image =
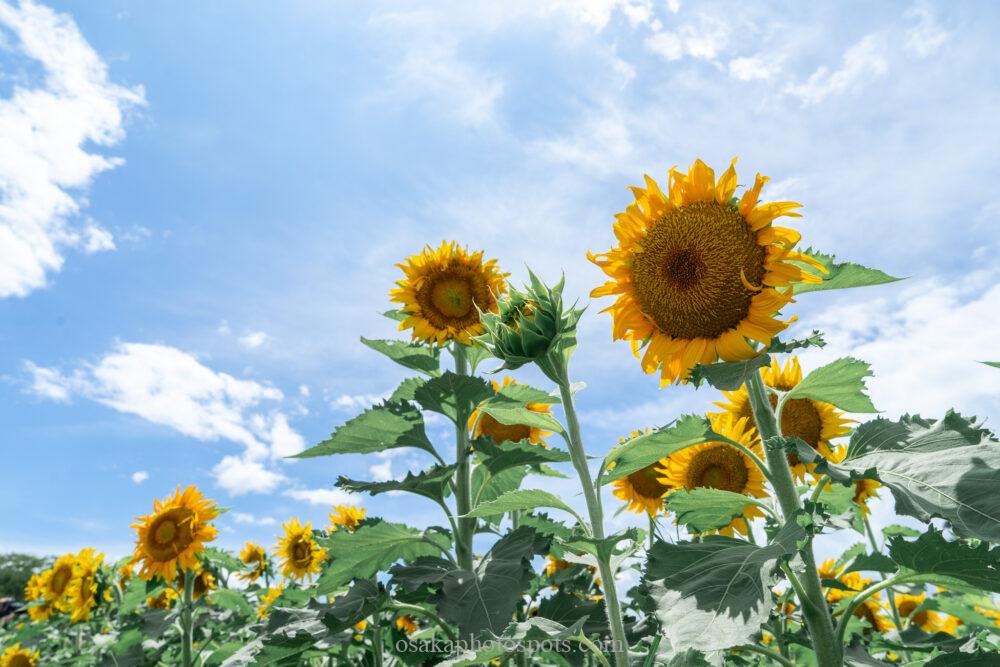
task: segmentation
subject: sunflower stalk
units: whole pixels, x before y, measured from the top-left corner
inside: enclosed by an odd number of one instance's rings
[[[472,508],[469,434],[467,423],[471,408],[461,401],[457,407],[456,442],[456,459],[455,488],[457,517],[457,532],[455,536],[456,558],[460,569],[472,571],[473,565],[472,542],[475,530],[476,519],[467,517]],[[455,372],[459,375],[469,375],[469,367],[466,346],[456,341],[453,345],[453,354],[455,362]]]
[[[195,580],[194,572],[188,568],[184,573],[184,596],[179,620],[182,634],[181,640],[182,662],[182,667],[192,667],[193,663],[193,599]]]
[[[801,548],[799,554],[805,566],[805,571],[800,579],[804,618],[815,648],[819,667],[840,667],[843,663],[842,641],[834,633],[833,621],[825,602],[812,548],[811,537]],[[770,478],[785,521],[793,520],[796,513],[802,509],[801,501],[796,489],[784,449],[765,447],[768,467],[771,474]],[[760,374],[756,372],[750,374],[746,384],[753,414],[761,439],[765,444],[781,435],[776,417]]]

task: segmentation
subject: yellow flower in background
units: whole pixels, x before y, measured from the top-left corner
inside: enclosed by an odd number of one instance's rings
[[[645,512],[652,518],[664,510],[663,499],[671,487],[661,480],[660,468],[666,465],[665,459],[654,463],[613,482],[613,494],[627,504],[628,511],[638,514]],[[650,431],[646,428],[643,432],[635,431],[631,433],[628,439],[619,439],[622,444]]]
[[[570,568],[573,565],[568,561],[557,558],[551,554],[547,555],[547,560],[544,571],[546,576],[551,577],[557,572]]]
[[[916,610],[926,602],[926,593],[915,595],[900,593],[895,593],[894,597],[897,610],[901,618],[908,618],[911,625],[915,625],[929,634],[937,632],[946,632],[953,635],[961,621],[956,618],[927,609]]]
[[[139,518],[132,526],[138,532],[134,559],[141,564],[139,576],[146,581],[157,575],[165,581],[176,580],[179,571],[195,570],[199,567],[198,556],[204,549],[204,544],[217,538],[217,530],[208,522],[219,516],[219,510],[214,502],[205,498],[195,486],[188,486],[183,492],[178,488],[174,495],[163,501],[154,500],[154,513]]]
[[[587,256],[612,279],[591,292],[592,297],[616,295],[616,302],[605,310],[614,316],[613,338],[631,341],[636,356],[644,348],[641,365],[646,373],[660,372],[662,384],[684,381],[693,365],[750,358],[757,353],[750,341],[766,344],[789,324],[774,317],[792,298],[789,290],[777,290],[797,282],[820,282],[822,278],[801,268],[803,264],[825,271],[820,263],[792,249],[800,239],[800,233],[771,224],[780,216],[800,216],[793,211],[801,206],[793,202],[758,203],[761,190],[768,179],[758,174],[753,187],[746,191],[738,202],[732,201],[737,185],[735,161],[716,181],[714,170],[698,159],[686,174],[671,168],[667,194],[649,176],[645,177],[646,188],[632,187],[635,202],[615,216],[614,232],[619,245],[602,254]]]
[[[57,610],[68,611],[65,598],[73,578],[76,556],[72,554],[65,554],[57,559],[50,569],[42,574],[42,591],[44,598],[50,602]]]
[[[403,615],[397,617],[395,621],[396,628],[408,635],[418,631],[418,626],[414,617],[409,615]]]
[[[217,589],[217,584],[214,575],[204,568],[200,568],[195,575],[193,590],[193,599],[197,600],[211,591]]]
[[[238,578],[246,582],[251,583],[255,581],[263,575],[267,567],[267,558],[266,551],[260,546],[252,542],[247,541],[240,553],[240,559],[245,564],[252,567],[248,570],[237,574]]]
[[[36,573],[31,576],[24,590],[24,598],[26,602],[36,604],[29,604],[27,611],[30,619],[34,622],[39,622],[49,620],[55,612],[55,610],[51,602],[45,601],[45,583],[46,579],[43,573]]]
[[[674,489],[714,488],[759,498],[768,496],[764,486],[765,479],[760,470],[746,454],[731,445],[721,442],[711,442],[685,448],[670,455],[661,462],[658,469],[661,474],[660,482]],[[715,432],[743,445],[760,456],[760,444],[754,442],[747,420],[728,413],[709,417]],[[731,536],[735,532],[746,535],[747,531],[746,523],[755,518],[764,516],[760,508],[747,504],[741,517],[735,518],[730,525],[718,530],[720,534]]]
[[[986,617],[994,620],[994,624],[998,627],[1000,627],[1000,610],[976,606],[974,609],[981,614]]]
[[[313,576],[319,573],[321,562],[328,558],[326,550],[317,545],[312,534],[311,522],[307,522],[303,527],[298,518],[294,518],[283,524],[284,536],[280,539],[275,551],[277,557],[282,566],[282,572],[284,576],[300,580],[305,579],[311,581]]]
[[[37,650],[33,651],[29,649],[20,649],[20,643],[16,643],[6,649],[0,657],[0,667],[36,667],[40,658],[40,654]]]
[[[103,563],[104,555],[91,548],[85,548],[77,555],[74,567],[74,576],[67,589],[67,609],[71,614],[71,623],[89,620],[91,611],[96,606],[97,572]]]
[[[551,433],[532,426],[514,424],[510,425],[502,424],[491,416],[476,409],[471,414],[468,421],[468,426],[473,438],[488,437],[495,443],[500,443],[508,441],[516,442],[527,439],[530,443],[545,445],[544,438]],[[551,404],[541,403],[528,403],[524,406],[530,411],[542,414],[551,414]],[[518,384],[514,379],[508,376],[503,379],[502,385],[491,379],[492,390],[498,393],[505,387]]]
[[[864,515],[868,515],[870,511],[867,505],[867,500],[871,498],[877,498],[878,494],[877,490],[882,486],[878,481],[872,480],[865,479],[854,481],[855,491],[853,502],[858,505]]]
[[[271,607],[284,590],[283,584],[279,584],[279,585],[268,588],[267,592],[264,596],[260,598],[260,605],[258,608],[257,613],[258,617],[262,619],[267,618]]]
[[[366,516],[366,509],[348,505],[338,505],[333,507],[333,512],[329,513],[330,527],[331,532],[336,532],[341,526],[352,533]]]
[[[422,252],[397,265],[406,275],[390,292],[391,300],[401,305],[406,317],[399,325],[399,331],[410,329],[413,339],[442,345],[454,340],[469,345],[471,337],[483,333],[478,310],[493,312],[497,310],[496,296],[506,291],[505,277],[510,274],[501,273],[495,260],[483,261],[483,251],[470,253],[455,242],[443,242],[436,250],[427,245]]]
[[[826,458],[831,458],[833,451],[830,446],[830,441],[849,432],[851,420],[844,418],[844,413],[828,403],[807,399],[791,399],[783,405],[780,428],[783,435],[799,437]],[[782,368],[777,360],[772,358],[770,367],[761,370],[763,384],[786,393],[802,381],[803,373],[797,357],[790,357]],[[714,403],[734,416],[747,418],[756,440],[758,437],[747,388],[743,385],[739,390],[722,392],[729,401]],[[795,479],[803,481],[807,472],[812,472],[813,465],[808,467],[800,461],[796,454],[789,454],[788,459]],[[771,393],[772,408],[777,404],[777,398]]]
[[[134,558],[124,564],[118,569],[119,585],[124,589],[131,580],[135,573],[136,562]]]
[[[359,641],[363,639],[363,634],[366,629],[368,624],[366,619],[362,619],[353,626],[356,632],[354,636],[354,640]]]
[[[147,597],[146,602],[148,607],[152,609],[170,609],[179,598],[178,592],[172,588],[168,587],[156,596],[151,597]]]

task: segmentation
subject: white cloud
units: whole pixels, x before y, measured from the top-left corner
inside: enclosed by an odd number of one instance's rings
[[[799,98],[804,106],[817,104],[831,95],[840,94],[854,90],[886,74],[889,68],[884,38],[878,34],[869,34],[845,51],[840,69],[831,71],[827,66],[820,66],[803,84],[790,84],[785,88],[785,92]]]
[[[255,350],[267,344],[271,341],[271,336],[265,332],[261,331],[251,331],[238,338],[239,345],[248,350]]]
[[[386,458],[382,463],[373,465],[369,467],[369,473],[373,481],[378,482],[384,482],[394,479],[392,468],[392,458]]]
[[[284,491],[283,495],[298,501],[318,505],[358,504],[359,500],[358,495],[338,488],[332,488],[310,489],[301,488],[297,489],[291,489]]]
[[[670,61],[676,61],[686,56],[708,60],[713,60],[727,46],[729,38],[729,27],[725,21],[711,16],[702,16],[698,25],[687,24],[679,27],[676,31],[664,31],[656,32],[647,39],[646,46],[653,52]]]
[[[936,53],[949,37],[948,33],[938,24],[930,7],[924,2],[906,12],[906,18],[915,19],[915,25],[906,31],[905,47],[920,58],[925,58]]]
[[[870,392],[875,406],[892,418],[909,411],[940,418],[949,407],[966,414],[985,415],[995,407],[996,396],[1000,395],[1000,371],[976,362],[997,356],[996,332],[1000,329],[1000,288],[997,271],[973,273],[962,281],[924,281],[914,284],[892,296],[841,304],[824,309],[808,322],[827,333],[828,346],[807,356],[811,365],[819,365],[841,356],[854,356],[870,363],[875,374],[869,381]]]
[[[29,392],[52,400],[65,401],[76,395],[91,399],[121,412],[133,414],[153,423],[168,426],[188,436],[204,441],[227,440],[245,446],[243,457],[229,456],[214,468],[219,484],[234,493],[249,491],[271,492],[283,476],[264,467],[260,460],[274,460],[298,453],[305,448],[305,441],[289,424],[286,415],[278,410],[260,411],[261,403],[282,401],[284,395],[276,388],[250,380],[241,380],[203,365],[196,357],[173,347],[155,344],[123,343],[94,364],[86,364],[69,374],[26,362],[25,367],[31,377]]]
[[[389,393],[383,394],[342,394],[330,401],[331,407],[335,410],[345,412],[355,412],[366,409],[377,403],[385,400],[389,397]]]
[[[217,484],[234,496],[242,495],[249,492],[264,493],[269,493],[275,490],[280,483],[286,480],[284,475],[268,469],[258,461],[238,456],[225,456],[212,470]]]
[[[309,398],[311,394],[311,391],[308,385],[303,384],[299,386],[298,390],[301,397],[305,398]]]
[[[145,481],[149,479],[149,474],[145,471],[135,471],[131,476],[131,480],[137,485],[141,484]]]
[[[739,57],[729,61],[728,68],[730,76],[738,80],[744,81],[759,80],[766,80],[771,78],[780,70],[780,65],[773,59],[761,57]]]
[[[609,102],[602,106],[587,112],[581,122],[574,126],[571,134],[532,142],[528,147],[529,153],[553,162],[570,165],[600,174],[614,173],[628,169],[635,153],[625,112]]]
[[[234,522],[238,524],[268,526],[272,526],[277,524],[277,520],[272,517],[257,517],[253,514],[242,512],[233,512],[231,516]]]
[[[123,161],[85,150],[91,146],[111,146],[123,139],[123,114],[130,108],[144,103],[142,88],[126,88],[109,82],[106,65],[88,44],[71,18],[28,0],[15,7],[0,1],[0,37],[7,29],[13,38],[0,40],[0,48],[16,48],[18,52],[41,65],[46,75],[36,88],[16,86],[10,98],[0,99],[0,297],[23,296],[46,285],[49,274],[60,271],[68,249],[78,248],[87,254],[115,248],[111,234],[90,220],[80,227],[72,221],[85,203],[77,191],[88,186],[97,174],[119,166]]]

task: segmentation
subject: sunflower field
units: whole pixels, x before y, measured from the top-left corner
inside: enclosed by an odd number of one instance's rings
[[[398,265],[403,274],[388,294],[402,339],[360,342],[412,372],[389,398],[335,428],[330,437],[296,456],[336,471],[333,457],[416,447],[435,459],[432,466],[401,479],[371,481],[339,477],[337,487],[358,494],[412,494],[440,509],[438,524],[423,529],[369,514],[363,506],[335,506],[323,527],[289,517],[276,545],[247,544],[238,554],[218,549],[215,521],[225,510],[193,486],[175,489],[136,512],[134,553],[114,563],[92,548],[60,556],[27,583],[24,609],[0,626],[0,667],[47,665],[153,666],[336,665],[443,665],[759,666],[1000,665],[1000,442],[981,420],[955,412],[885,419],[866,393],[866,379],[878,371],[861,359],[844,357],[805,373],[800,360],[825,343],[821,330],[799,340],[785,336],[797,301],[814,292],[885,284],[898,278],[801,246],[801,233],[775,221],[799,216],[800,203],[766,200],[764,175],[740,187],[734,161],[719,175],[701,160],[667,175],[666,188],[647,176],[626,210],[614,216],[612,248],[587,256],[608,278],[590,293],[606,307],[613,340],[627,340],[644,372],[657,377],[663,392],[687,383],[704,393],[703,413],[665,416],[663,425],[623,424],[619,443],[583,443],[570,364],[577,351],[576,329],[584,308],[563,302],[563,283],[511,285],[498,262],[452,241],[428,247]],[[888,494],[910,522],[875,532],[868,519],[870,499]],[[454,441],[433,442],[424,426],[429,413],[454,425]],[[817,535],[844,534],[842,553],[821,559],[813,545]],[[643,528],[609,531],[610,517],[623,510],[641,516]],[[580,494],[565,498],[545,488],[568,470]],[[536,368],[550,384],[537,388],[515,378],[522,367]]]

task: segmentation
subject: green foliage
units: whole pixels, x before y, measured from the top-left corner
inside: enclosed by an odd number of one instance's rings
[[[698,364],[691,370],[689,381],[697,387],[706,382],[717,389],[730,391],[739,389],[747,380],[751,373],[758,372],[760,368],[767,367],[770,363],[770,356],[766,354],[759,354],[744,361],[719,362],[707,365]]]
[[[423,345],[416,343],[408,343],[396,340],[387,340],[369,339],[361,337],[361,342],[370,348],[381,353],[402,366],[432,376],[438,375],[440,366],[440,351],[435,347]]]
[[[550,414],[533,411],[528,408],[528,402],[536,402],[514,397],[518,394],[511,395],[502,391],[479,404],[479,409],[484,413],[489,415],[502,424],[509,425],[524,425],[559,433],[563,431],[561,424]]]
[[[404,479],[381,482],[373,482],[352,480],[344,476],[338,477],[337,486],[351,492],[360,493],[367,493],[373,496],[388,492],[401,491],[423,496],[438,502],[443,501],[450,493],[449,483],[455,472],[455,466],[438,464],[418,473],[408,472]]]
[[[44,559],[29,554],[17,553],[0,554],[0,597],[12,597],[17,600],[23,600],[24,589],[33,573],[42,567],[45,562]]]
[[[647,434],[639,435],[613,450],[606,456],[602,468],[604,475],[598,479],[600,484],[607,484],[642,469],[679,450],[695,445],[720,439],[713,431],[711,425],[705,417],[694,415],[686,415],[681,417],[672,425]]]
[[[493,474],[497,474],[506,469],[522,466],[530,466],[537,467],[547,463],[557,463],[569,461],[570,457],[568,452],[554,447],[544,447],[526,440],[516,442],[510,441],[495,443],[491,438],[485,437],[477,440],[474,444],[474,448],[479,455],[483,465]]]
[[[414,447],[437,455],[424,430],[424,421],[420,411],[409,402],[387,402],[380,405],[370,408],[335,430],[329,438],[291,458],[308,458],[338,454],[371,453],[402,447]]]
[[[815,268],[803,263],[798,263],[811,272],[822,277],[823,281],[819,283],[795,283],[793,287],[796,295],[814,291],[819,291],[878,285],[894,282],[901,279],[875,269],[870,268],[851,262],[836,262],[834,256],[822,253],[810,248],[804,251],[805,254],[819,261],[827,270],[826,274],[818,273]]]
[[[915,574],[927,575],[927,581],[944,581],[936,578],[957,579],[983,591],[1000,593],[1000,547],[992,547],[984,542],[974,546],[958,541],[948,542],[939,531],[932,527],[913,541],[908,541],[901,537],[894,537],[889,544],[889,557],[902,568]]]
[[[490,384],[481,378],[465,375],[459,375],[451,371],[447,371],[441,375],[427,381],[414,391],[414,398],[424,409],[436,412],[447,417],[455,424],[459,418],[458,409],[460,405],[476,404],[492,396],[494,392]]]
[[[543,507],[559,509],[567,512],[578,518],[582,522],[574,510],[556,496],[546,491],[535,489],[518,489],[506,493],[492,501],[481,503],[468,514],[473,517],[490,517],[514,511],[531,511]]]
[[[773,354],[784,353],[789,353],[798,350],[812,347],[825,348],[826,342],[822,333],[817,330],[813,330],[809,336],[805,338],[786,341],[781,340],[780,337],[775,337],[771,342],[766,351]]]
[[[853,358],[848,357],[839,359],[811,372],[786,395],[786,399],[807,398],[832,404],[848,412],[872,413],[877,411],[866,394],[865,378],[872,375],[869,364]]]
[[[745,508],[754,503],[749,497],[721,489],[705,488],[698,488],[692,490],[680,489],[669,494],[666,498],[667,509],[675,514],[677,523],[685,526],[692,532],[701,532],[718,529],[729,525],[733,519],[742,515]]]

